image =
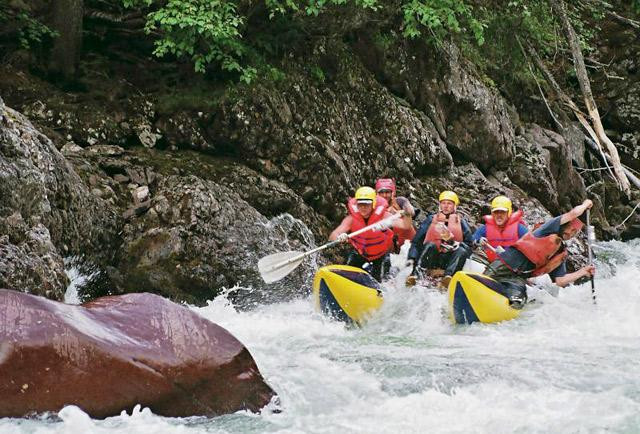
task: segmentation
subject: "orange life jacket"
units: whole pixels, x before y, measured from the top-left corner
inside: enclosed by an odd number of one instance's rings
[[[530,260],[536,268],[532,271],[532,276],[536,276],[548,273],[560,266],[567,256],[567,252],[564,248],[564,244],[562,239],[559,235],[553,234],[539,238],[535,237],[532,232],[529,232],[512,245]]]
[[[350,243],[358,252],[362,256],[369,261],[377,259],[383,256],[393,248],[393,231],[388,229],[381,231],[367,231],[349,239]],[[358,211],[356,199],[352,198],[348,201],[347,206],[349,212],[352,217],[353,221],[349,232],[354,232],[367,226],[376,223],[384,218],[387,207],[387,201],[379,195],[376,199],[376,206],[367,220]]]
[[[425,236],[424,244],[431,242],[437,245],[439,251],[442,251],[441,247],[442,237],[440,232],[437,228],[438,224],[447,222],[446,225],[448,229],[453,235],[453,240],[460,242],[463,242],[463,235],[460,217],[455,213],[450,214],[448,217],[440,212],[434,216]]]
[[[495,248],[499,246],[506,247],[515,244],[518,239],[518,228],[522,218],[523,213],[521,209],[512,214],[502,228],[497,225],[492,215],[487,215],[483,216],[485,222],[486,236],[489,245]],[[492,262],[497,259],[497,255],[491,248],[484,248],[489,261]]]
[[[401,247],[406,240],[411,241],[415,237],[416,231],[412,223],[409,229],[405,229],[397,228],[393,228],[394,236],[394,247],[395,253],[399,253]],[[389,208],[393,208],[398,211],[402,211],[401,210],[400,206],[393,200],[389,206]]]

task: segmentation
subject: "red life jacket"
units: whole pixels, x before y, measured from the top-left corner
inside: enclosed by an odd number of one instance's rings
[[[393,248],[393,231],[388,229],[381,231],[367,231],[354,237],[350,238],[349,242],[358,252],[362,256],[369,261],[377,259],[383,256]],[[350,232],[354,232],[367,226],[375,223],[383,219],[387,208],[387,201],[379,195],[376,199],[376,206],[367,220],[358,211],[356,199],[352,198],[348,201],[347,206],[349,212],[353,219]]]
[[[410,243],[414,237],[416,233],[415,229],[412,224],[411,227],[407,229],[393,228],[393,231],[396,236],[396,240],[398,247],[401,247],[407,239]]]
[[[443,251],[440,249],[442,238],[440,233],[437,229],[438,224],[447,222],[446,225],[448,229],[453,235],[453,240],[460,242],[463,242],[463,234],[461,225],[461,221],[458,215],[455,213],[450,214],[448,218],[442,213],[440,212],[434,216],[425,236],[424,244],[431,242],[437,245],[439,251]]]
[[[406,240],[411,241],[415,237],[416,231],[412,223],[409,229],[392,228],[395,235],[394,246],[395,253],[399,253],[401,247]],[[402,209],[393,201],[388,208],[393,208],[398,211]]]
[[[567,252],[564,248],[563,240],[560,236],[553,234],[540,238],[535,237],[532,232],[529,232],[512,245],[519,251],[530,261],[534,264],[535,268],[532,273],[532,277],[548,273],[560,266],[567,256]]]
[[[487,215],[483,216],[485,223],[486,235],[489,245],[495,248],[499,246],[506,247],[513,245],[518,239],[518,227],[521,221],[523,213],[522,210],[518,210],[511,215],[503,227],[501,228],[496,224],[492,215]],[[492,262],[497,258],[497,254],[492,250],[488,248],[484,248],[489,261]]]

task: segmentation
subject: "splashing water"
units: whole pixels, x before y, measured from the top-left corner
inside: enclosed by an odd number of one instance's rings
[[[506,433],[573,432],[637,432],[640,428],[640,376],[637,369],[640,356],[640,239],[629,243],[611,242],[597,245],[599,272],[596,281],[597,305],[592,305],[590,283],[561,289],[556,298],[544,292],[514,321],[490,325],[452,326],[445,315],[446,295],[423,288],[387,288],[383,307],[364,328],[348,328],[316,313],[308,296],[291,301],[265,305],[251,311],[238,312],[224,296],[195,311],[233,332],[250,350],[264,376],[281,397],[280,413],[267,409],[258,415],[242,412],[215,418],[163,418],[143,409],[102,421],[89,419],[79,408],[67,407],[56,416],[28,420],[0,419],[0,433],[60,433],[65,432],[128,433],[158,432],[177,433],[273,433],[476,432]]]
[[[288,213],[284,213],[269,220],[264,226],[268,232],[275,235],[266,241],[271,245],[274,250],[291,249],[294,247],[289,241],[293,240],[299,241],[295,244],[295,248],[300,248],[300,241],[304,248],[310,249],[315,247],[315,243],[313,234],[309,228],[300,220],[295,218]],[[276,246],[273,240],[284,240],[284,244],[280,243]]]
[[[86,265],[83,269],[81,265],[83,258],[75,256],[64,258],[65,271],[70,282],[64,294],[64,302],[68,304],[81,304],[82,300],[79,294],[79,289],[89,281],[99,275],[99,271],[95,270],[88,271]]]

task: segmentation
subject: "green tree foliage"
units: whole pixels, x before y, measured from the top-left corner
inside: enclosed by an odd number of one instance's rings
[[[239,62],[247,48],[241,42],[241,30],[245,19],[237,13],[237,5],[233,2],[222,0],[171,0],[160,2],[149,0],[123,0],[125,7],[156,7],[147,16],[145,30],[149,33],[160,32],[161,36],[156,42],[154,53],[158,58],[170,54],[179,58],[186,57],[192,61],[196,71],[203,72],[208,64],[215,63],[224,70],[238,72],[242,81],[250,81],[255,74],[255,69]]]
[[[8,3],[1,2],[0,5],[0,26],[8,28],[5,33],[10,35],[10,39],[17,41],[21,48],[30,49],[42,43],[47,39],[56,37],[57,33],[53,31],[41,21],[33,17],[28,10],[10,7]]]
[[[224,70],[238,72],[242,81],[250,81],[256,74],[256,70],[244,60],[250,48],[243,41],[247,19],[239,10],[239,3],[229,0],[122,0],[125,7],[148,8],[146,31],[151,34],[158,34],[154,54],[158,56],[173,55],[179,58],[188,58],[193,62],[196,70],[202,72],[210,64],[214,64]],[[469,31],[476,43],[482,44],[484,40],[483,32],[485,25],[474,17],[472,5],[463,0],[402,0],[399,5],[403,15],[403,31],[405,36],[413,38],[422,36],[437,41],[443,40],[450,34],[465,34]],[[278,16],[304,15],[312,18],[321,15],[329,8],[350,6],[376,12],[383,6],[379,0],[263,0],[270,20]],[[262,0],[254,0],[253,6]]]
[[[469,31],[477,44],[482,45],[484,41],[484,29],[486,25],[477,19],[474,15],[472,6],[463,0],[411,0],[405,2],[402,7],[404,23],[404,35],[411,38],[421,36],[425,30],[437,43],[451,34],[460,34]]]
[[[535,47],[543,55],[557,55],[559,49],[564,47],[563,37],[547,0],[384,0],[265,0],[121,0],[125,6],[144,9],[146,13],[146,31],[157,37],[154,54],[158,56],[170,55],[192,61],[196,70],[202,72],[211,66],[239,74],[241,81],[250,82],[259,73],[269,75],[270,68],[257,61],[261,56],[281,52],[277,47],[286,46],[292,39],[279,38],[283,35],[304,35],[306,24],[330,10],[339,14],[342,7],[345,11],[366,10],[374,23],[377,15],[389,17],[389,10],[401,19],[399,28],[393,29],[408,38],[424,38],[437,46],[446,40],[452,40],[460,45],[467,56],[475,60],[482,70],[503,73],[510,70],[516,79],[533,81],[520,45],[522,41]],[[605,2],[587,0],[575,4],[570,8],[571,18],[586,51],[590,49],[589,42],[597,29],[592,24],[603,17],[605,8],[611,6]],[[249,28],[249,23],[259,26],[259,29]],[[255,11],[262,13],[256,20]],[[640,0],[633,0],[636,7]]]
[[[539,73],[526,52],[526,46],[532,46],[542,58],[546,58],[557,66],[565,65],[566,80],[570,83],[576,82],[570,53],[560,24],[555,17],[548,0],[513,0],[505,1],[495,0],[485,3],[485,8],[476,10],[476,19],[486,26],[484,32],[486,43],[481,47],[465,46],[465,53],[491,81],[501,83],[505,86],[511,87],[511,91],[521,94],[523,89],[528,93],[538,93],[536,78],[540,83],[545,80]],[[576,3],[567,2],[571,22],[579,36],[583,51],[587,53],[595,48],[593,42],[599,31],[599,23],[606,17],[605,10],[611,6],[604,1],[587,1]]]
[[[550,6],[547,0],[511,0],[501,5],[496,4],[495,7],[487,7],[479,18],[485,25],[485,37],[487,42],[480,51],[467,48],[466,53],[483,70],[493,75],[508,74],[516,81],[523,82],[532,81],[527,63],[528,59],[524,56],[522,44],[528,44],[537,48],[542,54],[556,50],[559,34],[556,28]]]
[[[302,11],[308,15],[317,16],[323,12],[328,6],[338,6],[345,5],[351,2],[358,7],[376,10],[378,7],[377,0],[290,0],[265,0],[265,4],[270,12],[270,18],[272,18],[277,14],[286,14],[292,12],[298,12]]]

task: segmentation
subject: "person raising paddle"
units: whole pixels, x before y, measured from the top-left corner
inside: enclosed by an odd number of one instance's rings
[[[515,308],[521,308],[527,300],[526,287],[527,278],[543,275],[548,273],[553,281],[560,287],[567,286],[582,277],[587,277],[595,275],[595,266],[590,264],[572,273],[567,273],[566,266],[566,258],[568,254],[564,243],[575,236],[582,229],[583,224],[578,218],[594,204],[587,198],[582,204],[575,207],[570,211],[547,221],[537,229],[526,234],[511,246],[507,247],[487,268],[484,274],[502,283],[506,291],[511,304]]]
[[[387,210],[388,205],[386,200],[376,194],[375,190],[370,187],[359,187],[356,192],[354,198],[349,199],[347,206],[349,214],[329,236],[330,241],[350,242],[354,249],[348,256],[347,265],[362,267],[367,263],[371,263],[370,273],[376,280],[381,281],[387,270],[384,269],[385,258],[393,248],[393,232],[390,228],[407,229],[412,226],[410,217],[404,216],[388,222],[385,227],[378,230],[370,230],[349,239],[348,234],[392,216]]]

